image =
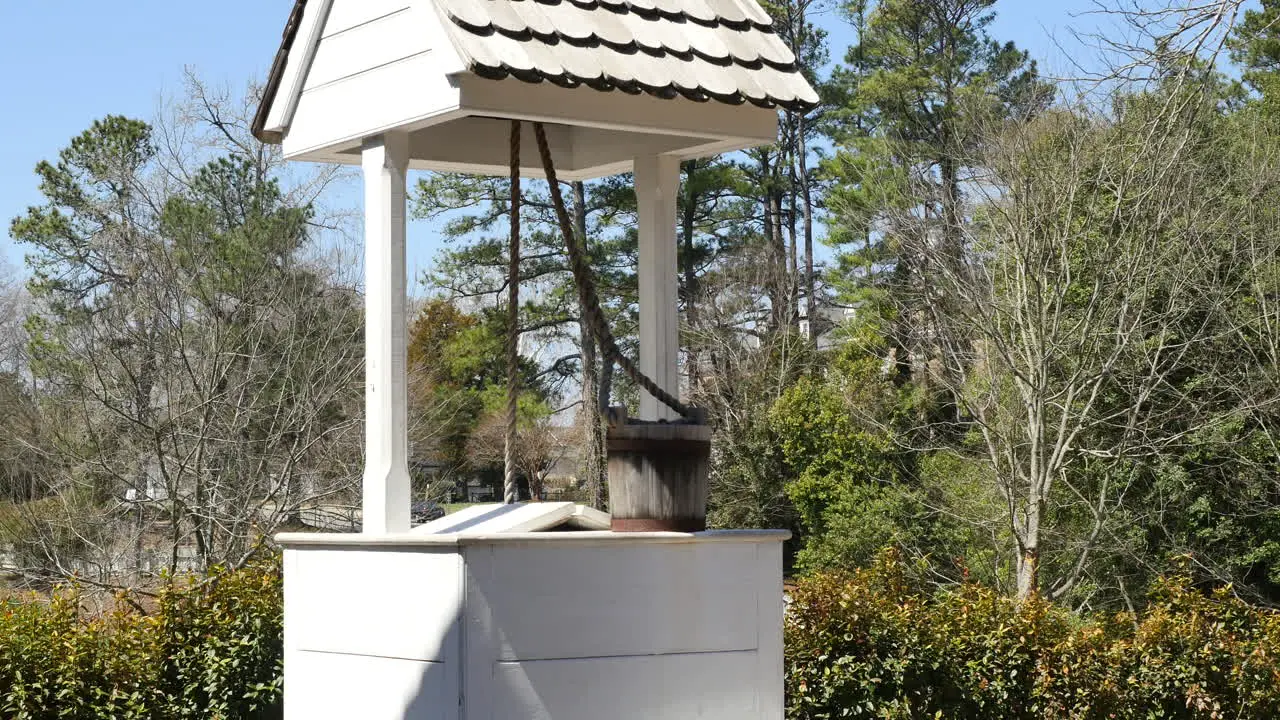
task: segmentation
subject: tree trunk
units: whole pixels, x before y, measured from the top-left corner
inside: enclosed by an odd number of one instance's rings
[[[596,341],[592,334],[585,312],[579,312],[579,324],[582,366],[582,380],[581,407],[578,421],[582,424],[583,438],[581,465],[582,480],[590,495],[591,503],[594,507],[603,509],[606,480],[605,434],[598,400],[600,393],[600,372]],[[587,248],[586,200],[584,182],[573,182],[575,232],[583,246]]]
[[[804,279],[804,292],[806,300],[806,315],[809,321],[811,340],[816,341],[818,335],[822,330],[818,323],[817,312],[817,297],[814,255],[814,244],[813,201],[807,163],[807,127],[805,115],[801,114],[798,119],[797,138],[798,148],[799,180],[804,212],[803,227],[805,266]]]
[[[607,485],[605,435],[602,415],[599,408],[600,384],[600,371],[595,344],[585,320],[580,320],[581,339],[583,351],[582,402],[579,418],[583,431],[583,441],[581,469],[583,485],[587,490],[593,507],[604,509],[605,489]]]
[[[1039,594],[1039,548],[1025,545],[1020,551],[1018,566],[1018,599],[1024,601],[1029,599]]]
[[[781,291],[780,277],[782,273],[777,252],[771,183],[771,168],[768,152],[762,152],[760,158],[760,186],[763,215],[762,226],[768,259],[765,287],[768,293],[771,307],[770,315],[771,329],[775,329],[781,326],[782,309],[784,301]]]
[[[683,250],[681,257],[683,281],[682,293],[685,305],[686,322],[689,328],[696,328],[698,323],[698,314],[697,279],[695,257],[695,217],[699,200],[696,185],[692,180],[697,167],[697,161],[689,161],[683,164],[686,175],[684,188],[685,192],[681,218],[681,234],[680,239]],[[690,396],[695,396],[699,389],[701,380],[700,375],[699,356],[695,343],[688,343],[688,362],[687,362]]]
[[[599,392],[599,403],[598,407],[603,416],[609,410],[612,400],[612,392],[613,380],[615,368],[613,363],[605,359],[600,364],[600,378],[598,386]]]
[[[959,186],[958,175],[958,165],[954,158],[945,157],[940,164],[942,182],[943,206],[943,259],[948,269],[955,272],[960,266],[962,250]]]
[[[786,155],[787,179],[785,194],[787,204],[786,223],[788,246],[788,286],[792,300],[789,312],[794,318],[798,309],[797,280],[800,276],[799,267],[799,241],[797,228],[798,216],[797,200],[798,188],[796,173],[796,159],[793,145],[789,145]],[[791,133],[791,143],[795,142],[795,134]]]
[[[602,456],[606,453],[605,444],[606,440],[603,430],[603,416],[608,411],[612,398],[612,390],[614,367],[614,363],[606,359],[600,362],[600,373],[598,387],[598,409],[599,413],[597,421],[602,427],[600,452]],[[607,464],[606,469],[601,471],[604,476],[604,480],[594,488],[596,494],[593,498],[593,506],[604,511],[609,510],[609,499],[607,493]],[[607,463],[607,459],[603,459],[601,463]]]
[[[776,187],[776,183],[771,183],[769,198],[771,205],[771,212],[774,224],[776,281],[778,288],[777,292],[780,300],[777,325],[781,328],[790,324],[794,314],[794,307],[791,278],[788,268],[786,241],[783,233],[782,202],[781,191]]]
[[[951,154],[949,130],[944,130],[944,147],[941,168],[943,199],[943,245],[941,249],[943,268],[958,279],[963,271],[964,255],[959,178],[959,160]],[[936,339],[930,355],[941,358],[944,352],[939,345],[964,342],[963,338],[953,336],[955,327],[934,326],[932,333]],[[942,411],[950,423],[959,422],[959,411],[954,391],[949,390]],[[939,372],[950,375],[955,369],[948,363],[939,362]],[[945,305],[956,302],[956,298],[944,294],[937,300]],[[948,377],[945,381],[946,387],[957,388],[958,378]]]
[[[795,169],[793,163],[794,159],[788,159],[788,182],[784,193],[786,199],[787,207],[785,216],[786,220],[788,260],[787,264],[788,276],[793,279],[798,277],[799,271],[797,220],[797,206]],[[793,281],[791,287],[796,286]]]
[[[1040,594],[1040,559],[1039,534],[1044,503],[1037,488],[1033,487],[1019,543],[1019,553],[1017,571],[1018,597],[1022,602]]]
[[[760,164],[764,211],[763,223],[769,258],[769,275],[766,286],[770,295],[771,310],[770,317],[773,331],[780,329],[790,322],[787,268],[787,253],[781,214],[781,200],[777,186],[777,169],[767,152],[762,154]]]

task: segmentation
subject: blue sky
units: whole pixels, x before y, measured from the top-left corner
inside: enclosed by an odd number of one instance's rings
[[[69,139],[106,114],[122,114],[148,120],[155,115],[163,95],[179,94],[184,67],[192,67],[206,82],[241,87],[252,79],[265,77],[293,0],[223,0],[203,3],[148,0],[105,2],[98,0],[0,0],[0,25],[6,36],[0,47],[0,229],[0,260],[20,268],[23,252],[8,236],[9,220],[41,200],[32,170],[38,161],[54,157]],[[1091,0],[1001,0],[992,34],[1002,40],[1012,40],[1031,51],[1049,74],[1070,73],[1068,57],[1082,54],[1068,30],[1095,28],[1097,17],[1085,14],[1094,7]],[[431,228],[420,224],[411,231],[410,267],[424,268],[438,246]],[[834,58],[841,56],[848,37],[834,13],[828,13],[821,23],[831,26]]]

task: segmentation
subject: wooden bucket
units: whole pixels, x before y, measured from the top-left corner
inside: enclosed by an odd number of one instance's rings
[[[613,530],[617,532],[697,532],[705,530],[711,443],[711,428],[705,425],[653,423],[628,423],[611,427],[607,435],[609,496]]]

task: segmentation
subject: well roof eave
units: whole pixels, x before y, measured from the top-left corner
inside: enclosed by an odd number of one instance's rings
[[[262,98],[252,124],[252,133],[260,141],[270,144],[280,144],[284,138],[281,132],[266,130],[266,124],[285,74],[290,54],[297,37],[307,5],[308,0],[296,0],[283,34],[281,44],[275,57],[262,93]]]

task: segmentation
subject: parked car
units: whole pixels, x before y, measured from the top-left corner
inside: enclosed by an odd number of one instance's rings
[[[447,512],[438,503],[431,501],[419,501],[412,504],[411,509],[411,522],[416,525],[427,523],[445,516]]]

